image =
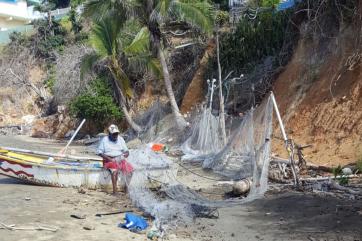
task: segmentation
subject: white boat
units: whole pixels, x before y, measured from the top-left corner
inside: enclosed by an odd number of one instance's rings
[[[28,150],[4,147],[0,147],[0,174],[22,180],[22,181],[34,184],[59,187],[83,187],[91,189],[104,188],[109,188],[111,185],[111,179],[110,172],[104,168],[101,159],[96,157],[83,157],[64,155],[60,155],[43,152],[36,152]],[[156,166],[154,165],[150,166],[140,165],[136,163],[134,173],[138,174],[146,175],[148,180],[154,180],[161,183],[167,181],[169,175],[165,175],[165,172],[171,172],[173,176],[178,172],[174,165],[170,164]],[[121,172],[119,176],[121,186],[124,183]],[[132,157],[132,149],[130,153]]]

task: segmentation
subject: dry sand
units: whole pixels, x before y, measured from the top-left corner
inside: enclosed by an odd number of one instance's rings
[[[194,223],[186,227],[180,227],[168,235],[167,240],[215,240],[220,241],[235,240],[317,240],[332,240],[347,241],[362,240],[362,200],[345,200],[329,197],[322,197],[314,195],[294,192],[271,194],[270,192],[264,199],[237,207],[220,209],[218,219],[197,218]],[[59,228],[58,232],[40,231],[12,231],[0,228],[0,241],[37,241],[50,240],[83,241],[102,240],[108,241],[119,240],[147,240],[146,234],[134,234],[117,226],[123,221],[124,214],[96,217],[95,213],[100,213],[130,209],[138,212],[123,193],[118,196],[113,196],[100,191],[87,191],[83,194],[72,188],[55,188],[22,184],[16,180],[0,176],[0,222],[20,226],[30,226],[35,227],[39,225],[55,226]],[[63,143],[46,140],[34,140],[24,137],[0,137],[0,145],[34,148],[44,147],[45,141],[47,150],[54,151],[59,149]],[[206,181],[192,174],[182,171],[179,180],[194,188],[206,185]],[[71,217],[72,214],[86,214],[86,219],[76,219]],[[83,147],[71,147],[79,152],[85,152]],[[94,228],[94,230],[85,230],[84,227]]]

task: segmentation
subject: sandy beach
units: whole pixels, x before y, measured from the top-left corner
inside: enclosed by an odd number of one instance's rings
[[[217,241],[238,240],[317,240],[342,240],[347,241],[362,240],[362,200],[344,200],[333,197],[290,191],[277,192],[269,191],[264,198],[250,203],[230,208],[219,209],[218,219],[196,218],[194,223],[170,231],[164,240],[213,240]],[[0,176],[0,222],[7,225],[14,224],[18,227],[34,227],[41,226],[58,228],[57,232],[0,229],[0,241],[7,241],[82,240],[86,241],[99,240],[111,241],[116,240],[147,240],[147,235],[144,233],[136,234],[117,226],[123,222],[124,214],[96,217],[96,213],[103,213],[129,210],[141,214],[140,210],[132,206],[130,201],[124,193],[114,196],[101,191],[81,190],[70,188],[56,188],[24,184],[12,178]],[[55,141],[43,140],[34,140],[23,137],[0,137],[0,145],[34,148],[46,147],[48,151],[57,151],[64,143]],[[205,181],[191,173],[181,171],[179,180],[193,188],[207,185]],[[78,153],[86,152],[82,146],[71,147]],[[85,219],[76,219],[70,215],[85,215]]]

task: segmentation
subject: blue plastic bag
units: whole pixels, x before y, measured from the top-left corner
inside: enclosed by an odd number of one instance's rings
[[[138,232],[144,230],[148,227],[147,221],[142,217],[134,214],[132,213],[126,213],[125,216],[125,223],[120,226],[123,228],[125,228],[133,232]]]

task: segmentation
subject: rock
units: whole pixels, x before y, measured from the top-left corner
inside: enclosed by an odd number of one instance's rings
[[[84,214],[74,214],[70,215],[70,217],[78,219],[85,219],[86,217],[86,215]]]
[[[83,229],[88,230],[95,230],[95,227],[91,225],[85,225],[83,228]]]
[[[238,181],[233,184],[233,194],[236,195],[241,195],[247,193],[250,189],[251,185],[251,181],[247,179],[243,179],[243,180]]]
[[[84,188],[80,187],[78,190],[78,193],[82,194],[86,194],[86,190]]]
[[[30,125],[28,124],[32,124],[36,118],[36,116],[32,115],[26,115],[21,118],[24,123]]]
[[[38,138],[49,138],[50,136],[50,134],[43,131],[40,131],[36,130],[38,131],[33,131],[31,135],[31,137]]]
[[[345,175],[352,175],[353,172],[352,172],[351,168],[347,167],[342,169],[342,173]]]
[[[58,119],[56,115],[52,115],[47,117],[35,120],[33,123],[31,134],[32,137],[44,138],[48,138],[49,137],[55,132],[57,127],[59,123]]]
[[[64,137],[66,139],[70,139],[75,132],[75,130],[71,130],[67,132]]]
[[[64,113],[66,110],[66,106],[64,105],[61,105],[57,106],[57,112],[60,113]]]

